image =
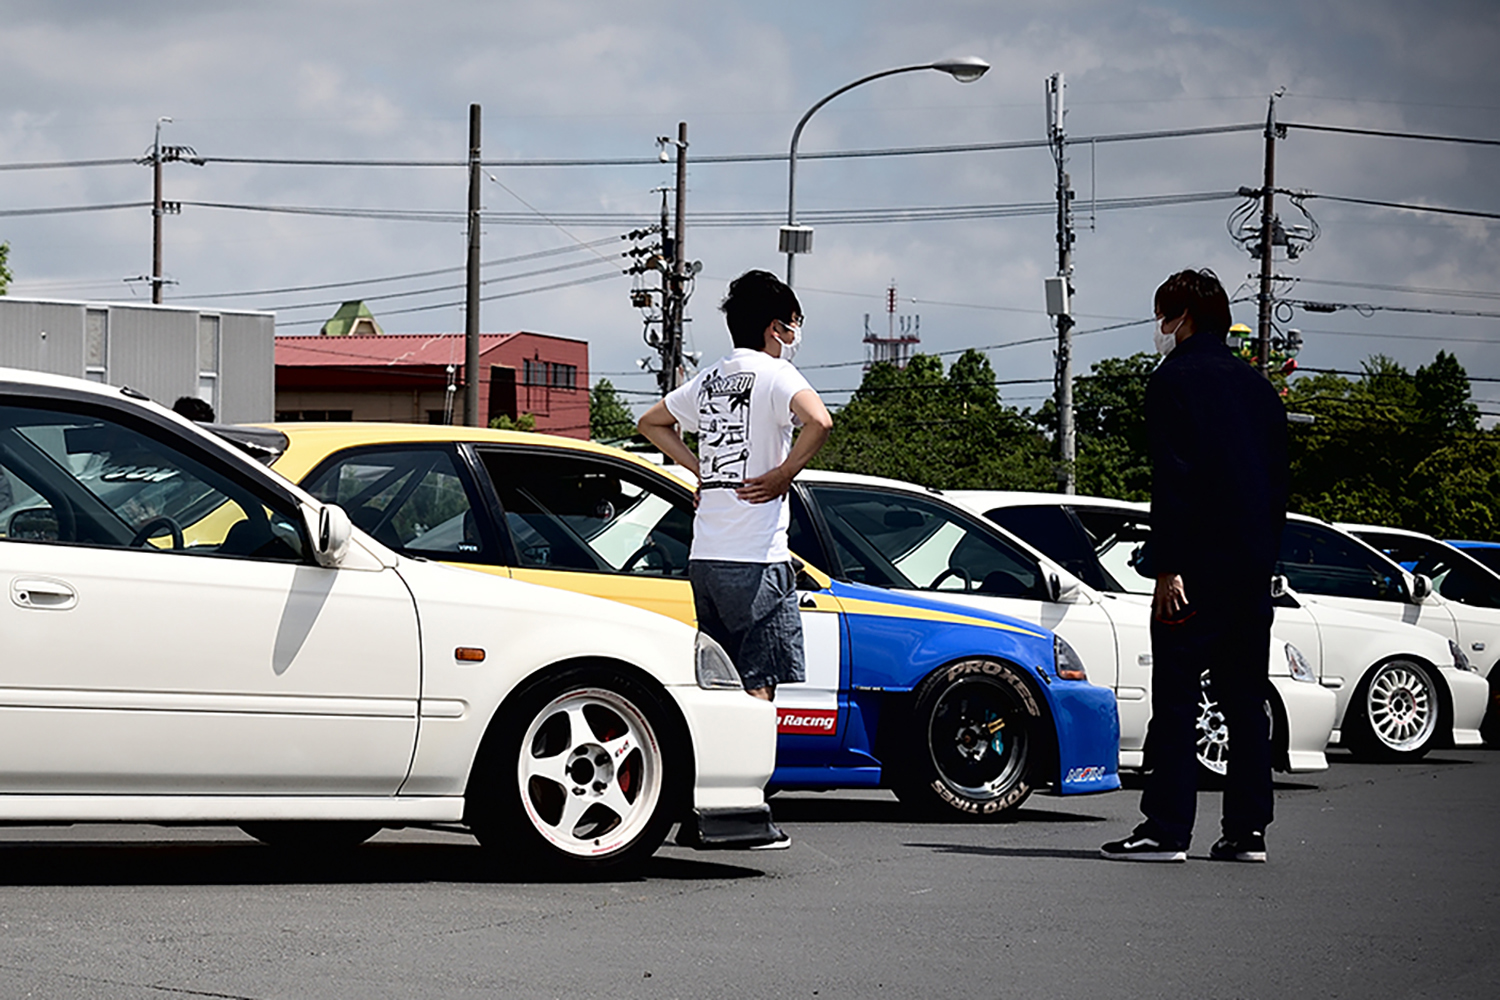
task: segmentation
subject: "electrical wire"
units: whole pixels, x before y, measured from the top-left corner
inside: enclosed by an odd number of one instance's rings
[[[1328,279],[1318,279],[1295,276],[1289,280],[1299,283],[1345,287],[1394,292],[1500,300],[1500,291],[1488,290],[1465,290],[1356,282]]]
[[[43,161],[0,164],[0,171],[17,171],[108,166],[133,165],[140,163],[138,158],[109,158],[103,159],[69,160],[63,161]]]
[[[1490,219],[1500,219],[1500,213],[1450,208],[1444,207],[1330,195],[1317,193],[1299,192],[1299,197],[1318,198],[1322,200],[1436,214],[1456,215],[1466,217]]]
[[[139,202],[113,203],[108,204],[64,206],[28,209],[8,209],[0,210],[0,217],[22,217],[55,215],[107,211],[123,209],[148,208],[154,206],[152,201],[141,201]]]
[[[481,303],[596,282],[622,276],[624,272],[614,271],[567,281],[480,297]],[[464,300],[453,301],[393,310],[384,310],[381,315],[388,316],[435,310],[462,306],[466,304]],[[320,325],[325,321],[316,319],[277,323],[278,329],[312,325]]]
[[[1298,307],[1310,312],[1327,313],[1344,310],[1353,310],[1367,316],[1377,312],[1390,312],[1475,318],[1500,319],[1500,313],[1474,310],[1451,310],[1422,307],[1364,304],[1333,303],[1278,297],[1275,302]]]
[[[481,286],[578,268],[599,266],[597,260],[585,259],[533,270],[483,279],[479,282]],[[363,296],[361,300],[367,302],[404,298],[467,288],[466,282],[420,289]],[[343,305],[344,299],[315,302],[271,305],[256,307],[262,311],[285,311]]]
[[[1283,128],[1382,137],[1445,142],[1451,143],[1496,146],[1500,146],[1500,140],[1468,137],[1447,136],[1327,125],[1320,125],[1303,123],[1277,122]]]
[[[246,297],[324,290],[368,284],[381,284],[466,271],[466,264],[450,267],[365,279],[309,285],[185,296],[197,300]],[[480,269],[573,252],[579,249],[576,245],[572,245],[480,262]],[[591,246],[602,246],[628,237],[620,236],[603,238],[592,242]]]

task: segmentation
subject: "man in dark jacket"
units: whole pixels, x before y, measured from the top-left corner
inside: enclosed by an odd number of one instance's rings
[[[1103,855],[1116,860],[1184,861],[1191,837],[1197,794],[1196,719],[1202,671],[1207,669],[1231,736],[1220,838],[1208,855],[1215,860],[1265,861],[1264,833],[1273,813],[1269,720],[1265,711],[1272,611],[1270,585],[1284,522],[1287,491],[1286,414],[1279,396],[1269,382],[1225,346],[1230,319],[1227,296],[1212,271],[1188,271],[1172,275],[1155,293],[1158,350],[1167,355],[1147,384],[1146,413],[1153,472],[1150,559],[1156,582],[1152,613],[1152,714],[1146,741],[1147,776],[1141,806],[1145,819],[1130,837],[1103,846]]]

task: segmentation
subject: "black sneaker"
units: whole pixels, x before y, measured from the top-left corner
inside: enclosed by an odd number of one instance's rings
[[[791,837],[778,827],[773,827],[775,834],[775,839],[769,842],[751,846],[750,850],[777,850],[786,849],[791,846]]]
[[[1112,860],[1158,862],[1186,862],[1188,853],[1185,848],[1162,842],[1138,831],[1126,838],[1101,845],[1101,854],[1104,858]]]
[[[1210,849],[1209,856],[1211,860],[1263,863],[1268,859],[1263,833],[1250,833],[1245,835],[1235,837],[1223,836]]]

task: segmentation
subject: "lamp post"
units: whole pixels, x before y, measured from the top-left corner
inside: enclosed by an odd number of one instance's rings
[[[789,286],[793,284],[795,254],[811,252],[812,227],[797,226],[795,219],[795,179],[798,144],[804,127],[813,114],[834,98],[856,87],[880,78],[902,73],[926,70],[937,70],[948,74],[961,83],[970,83],[980,78],[990,67],[987,62],[976,57],[960,57],[926,64],[911,65],[885,70],[860,78],[833,91],[814,104],[801,118],[794,129],[790,143],[787,223],[780,231],[779,249],[787,255],[786,281]]]

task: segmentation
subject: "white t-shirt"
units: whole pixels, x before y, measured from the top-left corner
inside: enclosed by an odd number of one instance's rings
[[[811,386],[791,363],[758,350],[738,348],[665,397],[665,404],[684,431],[699,433],[700,494],[690,558],[763,563],[787,561],[790,557],[787,541],[789,510],[785,496],[763,504],[746,503],[734,493],[745,480],[762,475],[781,464],[789,453],[796,419],[789,406],[794,395]]]

